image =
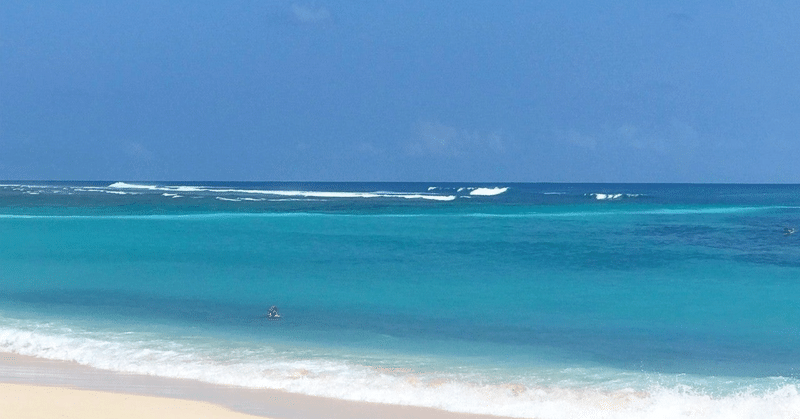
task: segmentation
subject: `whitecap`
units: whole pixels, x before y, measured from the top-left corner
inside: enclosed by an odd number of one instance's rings
[[[149,185],[131,184],[123,182],[116,182],[108,186],[108,188],[129,189],[145,189],[156,190],[160,187],[153,185]]]
[[[508,187],[497,187],[493,188],[477,188],[471,191],[469,195],[478,196],[493,196],[498,195],[504,193],[508,190]]]
[[[642,194],[630,193],[589,193],[584,196],[591,196],[598,200],[615,200],[625,198],[636,198],[644,195]]]
[[[141,189],[155,191],[189,193],[199,193],[208,192],[225,194],[252,195],[270,195],[284,197],[317,198],[335,199],[337,198],[348,199],[365,198],[363,199],[383,198],[420,199],[442,201],[453,201],[456,197],[452,195],[441,195],[433,193],[411,193],[380,191],[372,192],[330,191],[275,190],[241,189],[219,188],[186,185],[174,186],[164,186],[141,184],[134,184],[122,182],[115,182],[107,187],[117,189]]]

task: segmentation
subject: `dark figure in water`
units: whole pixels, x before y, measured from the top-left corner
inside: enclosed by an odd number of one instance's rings
[[[274,306],[271,306],[266,317],[268,317],[270,319],[277,319],[281,317],[276,306],[272,305]]]
[[[790,228],[786,227],[788,228],[784,228],[784,235],[786,235],[787,236],[795,233],[795,229],[794,228]]]

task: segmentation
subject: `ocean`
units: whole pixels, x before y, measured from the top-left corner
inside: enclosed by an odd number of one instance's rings
[[[430,183],[6,182],[0,183],[0,351],[78,363],[106,370],[188,379],[251,388],[268,388],[341,399],[434,407],[446,410],[527,418],[659,418],[666,417],[755,418],[800,417],[800,232],[800,185]],[[279,308],[280,320],[264,317],[273,304]]]

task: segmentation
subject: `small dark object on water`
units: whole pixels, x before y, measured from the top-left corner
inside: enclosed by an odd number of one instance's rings
[[[277,307],[273,305],[274,306],[271,306],[266,317],[270,319],[279,319],[282,317],[281,316],[278,312],[278,311]]]
[[[786,227],[788,228],[784,228],[784,235],[788,235],[787,236],[795,233],[795,229],[794,228],[790,228]]]

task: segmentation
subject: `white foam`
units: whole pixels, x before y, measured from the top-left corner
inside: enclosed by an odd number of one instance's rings
[[[471,191],[469,195],[478,196],[495,196],[504,193],[509,189],[506,187],[496,187],[494,188],[477,188]]]
[[[108,188],[129,189],[139,189],[158,190],[159,187],[152,185],[147,185],[131,184],[123,182],[116,182],[108,186]]]
[[[209,192],[214,193],[248,195],[269,195],[285,197],[320,198],[334,199],[339,198],[349,199],[364,198],[389,198],[420,199],[442,201],[452,201],[457,197],[450,195],[439,195],[431,193],[374,192],[327,191],[276,190],[239,189],[219,188],[186,185],[176,186],[165,186],[138,184],[133,184],[122,182],[117,182],[108,186],[108,188],[121,189],[135,189],[168,192],[195,193]]]
[[[15,188],[12,190],[21,191],[25,189],[25,188],[34,189],[36,188],[41,189],[49,189],[54,187],[47,185],[36,185],[14,184],[0,184],[0,187],[10,187]]]
[[[214,191],[225,193],[257,194],[290,197],[321,198],[335,199],[336,198],[395,198],[412,199],[422,199],[442,201],[450,201],[455,199],[455,196],[449,195],[421,194],[413,194],[393,192],[339,192],[317,191],[276,190],[251,190],[229,189],[221,189]]]
[[[616,199],[622,198],[622,194],[610,194],[596,193],[594,195],[597,200]]]
[[[403,194],[402,195],[398,194],[399,195],[391,195],[393,196],[402,198],[407,199],[420,199],[440,201],[452,201],[457,197],[450,195],[433,195],[411,194],[407,195]]]
[[[196,186],[177,186],[175,187],[171,187],[168,189],[183,192],[197,192],[214,191],[214,189],[205,188]]]
[[[610,194],[604,193],[591,193],[587,196],[592,196],[599,200],[615,200],[623,198],[633,198],[641,196],[641,194],[623,193]]]
[[[800,395],[796,381],[777,378],[774,385],[758,390],[747,387],[725,396],[717,396],[686,385],[667,386],[654,383],[647,388],[637,390],[626,387],[610,389],[564,385],[528,385],[518,382],[494,383],[483,380],[473,374],[456,375],[417,372],[411,369],[367,365],[313,356],[302,359],[288,357],[268,347],[237,347],[231,342],[206,343],[202,337],[164,340],[155,334],[136,331],[96,333],[71,327],[8,321],[0,316],[0,351],[58,360],[72,361],[98,368],[123,372],[198,380],[212,383],[255,388],[270,388],[311,395],[349,400],[433,407],[458,412],[547,419],[578,418],[673,418],[692,417],[733,419],[762,417],[779,418],[800,415]]]

